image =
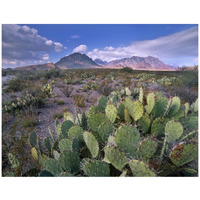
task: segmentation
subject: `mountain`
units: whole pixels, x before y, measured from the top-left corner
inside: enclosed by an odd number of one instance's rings
[[[114,60],[109,62],[106,66],[106,68],[112,67],[113,68],[119,67],[120,68],[127,67],[131,67],[132,69],[145,70],[175,70],[175,67],[165,64],[157,58],[152,56],[144,57],[133,56],[130,58],[126,58]]]
[[[195,66],[181,67],[178,68],[177,71],[189,71],[198,72],[198,65],[195,65]]]
[[[74,53],[68,56],[66,56],[60,59],[61,60],[55,63],[55,64],[58,68],[63,69],[67,69],[84,68],[96,68],[100,66],[96,63],[90,58],[86,55],[84,54],[78,53]]]
[[[109,63],[107,61],[103,61],[100,59],[95,59],[94,62],[101,66],[107,65]]]
[[[46,63],[44,64],[36,65],[32,65],[20,67],[15,68],[15,70],[26,70],[30,71],[31,70],[45,70],[56,69],[57,68],[54,63]]]

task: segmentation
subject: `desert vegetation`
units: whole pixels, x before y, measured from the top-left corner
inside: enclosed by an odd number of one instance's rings
[[[194,71],[145,71],[133,70],[127,67],[122,69],[74,69],[64,70],[54,69],[46,71],[20,71],[15,70],[3,71],[3,75],[13,75],[14,79],[3,83],[2,94],[2,172],[3,176],[89,176],[118,176],[122,177],[143,176],[198,176],[198,73]]]

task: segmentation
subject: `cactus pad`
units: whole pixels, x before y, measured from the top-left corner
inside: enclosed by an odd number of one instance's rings
[[[198,129],[198,116],[188,116],[185,120],[185,126],[187,130],[188,131],[192,131]]]
[[[34,160],[38,160],[38,155],[37,151],[35,147],[34,146],[31,150],[31,154]]]
[[[73,122],[74,124],[74,118],[73,114],[72,114],[69,112],[64,112],[64,121],[69,120]]]
[[[145,138],[145,139],[141,141],[138,147],[139,155],[141,157],[147,158],[147,159],[152,157],[155,153],[157,149],[158,143],[156,140],[149,137],[150,138]]]
[[[37,136],[35,132],[32,132],[30,135],[30,136],[29,140],[32,147],[35,147],[37,142]]]
[[[109,165],[105,162],[98,160],[93,160],[86,162],[83,167],[83,170],[86,175],[90,177],[106,177],[110,175],[110,172]]]
[[[165,127],[165,135],[167,135],[167,142],[173,142],[180,138],[183,133],[183,125],[182,127],[181,123],[173,121],[169,121],[169,123],[168,121]]]
[[[117,169],[121,171],[126,164],[127,164],[128,160],[128,159],[125,154],[125,153],[116,148],[116,147],[108,145],[109,146],[106,146],[104,150],[105,154],[105,158]]]
[[[187,102],[184,104],[185,108],[185,118],[187,116],[189,109],[189,103]]]
[[[108,121],[109,122],[104,122],[99,126],[98,131],[99,135],[104,143],[106,142],[110,134],[111,135],[114,131],[114,127],[112,123]]]
[[[99,107],[97,106],[91,106],[87,112],[87,114],[88,118],[91,114],[95,114],[99,112]]]
[[[158,98],[156,102],[153,111],[152,109],[153,116],[154,118],[161,117],[162,117],[167,110],[168,104],[168,99],[165,97],[161,97],[159,98]]]
[[[128,111],[132,118],[136,121],[142,117],[144,111],[143,108],[142,104],[138,101],[137,100],[132,102],[129,98],[126,98],[124,102],[124,105],[125,107]]]
[[[60,155],[57,151],[53,150],[53,157],[57,160],[58,160]]]
[[[99,149],[99,145],[95,137],[92,133],[88,132],[84,132],[84,140],[87,146],[91,153],[93,158],[94,158],[98,155]]]
[[[113,124],[115,122],[117,115],[117,110],[115,106],[111,104],[109,105],[107,105],[105,111],[106,116]]]
[[[138,124],[139,128],[143,131],[141,132],[147,133],[150,127],[151,123],[151,121],[148,114],[146,113],[138,120]]]
[[[44,164],[44,169],[49,172],[54,176],[58,176],[62,171],[63,173],[63,170],[61,166],[57,160],[50,158],[51,159],[47,159]]]
[[[165,130],[165,126],[167,122],[168,121],[164,118],[158,117],[160,118],[156,118],[153,122],[151,126],[151,135],[154,137],[160,138],[164,136]]]
[[[59,162],[62,167],[66,172],[74,174],[74,173],[78,173],[79,171],[80,158],[79,157],[77,154],[77,153],[69,151],[65,151],[61,153],[59,158]]]
[[[139,94],[139,100],[142,104],[143,102],[143,90],[141,86]]]
[[[83,140],[83,132],[84,132],[83,128],[82,128],[78,126],[74,126],[70,128],[68,132],[68,138],[70,139],[75,138],[79,141],[82,142]]]
[[[118,106],[117,113],[118,115],[122,121],[126,120],[124,118],[124,104],[122,103]]]
[[[60,150],[60,152],[67,151],[72,151],[72,140],[68,139],[62,139],[59,143],[58,145]]]
[[[198,97],[194,103],[192,103],[191,108],[191,109],[193,112],[197,112],[198,110]]]
[[[51,150],[51,146],[50,142],[49,137],[46,137],[44,140],[44,144],[46,148],[50,153]]]
[[[128,87],[125,87],[125,92],[126,96],[130,96],[131,94],[131,92]]]
[[[133,126],[124,125],[124,126],[119,127],[117,131],[115,132],[114,137],[115,137],[114,140],[116,144],[116,146],[120,149],[125,152],[128,157],[133,157],[137,156],[137,150],[140,139],[140,134],[138,130]]]
[[[170,153],[170,155],[169,156],[171,161],[178,167],[183,165],[187,163],[192,161],[198,157],[198,144],[187,144],[182,142],[178,145],[175,146]]]
[[[91,114],[88,119],[88,125],[91,130],[95,132],[98,132],[98,128],[105,120],[105,115],[101,113],[96,113],[98,114]]]
[[[88,127],[87,126],[87,118],[85,112],[84,112],[81,117],[81,126],[85,131]]]
[[[124,119],[127,124],[130,124],[132,120],[131,121],[131,117],[129,113],[125,107],[124,112]]]
[[[17,160],[16,156],[11,153],[8,153],[8,158],[12,168],[15,168],[19,167],[20,164],[18,158]]]
[[[150,114],[151,113],[153,109],[155,104],[154,93],[150,93],[148,94],[146,100],[147,98],[147,105],[145,107],[147,113]]]
[[[74,123],[72,121],[68,120],[67,120],[63,122],[61,127],[62,135],[63,137],[67,137],[68,135],[68,131],[73,125],[74,127]]]
[[[136,160],[130,160],[129,163],[129,165],[131,169],[133,176],[140,177],[155,177],[156,175],[144,162]]]
[[[106,105],[108,100],[107,97],[103,96],[101,96],[98,100],[98,105],[99,111],[104,113],[105,111]]]
[[[168,116],[171,117],[177,113],[179,111],[180,107],[181,104],[180,99],[179,97],[173,97],[171,101],[171,104],[168,111]]]

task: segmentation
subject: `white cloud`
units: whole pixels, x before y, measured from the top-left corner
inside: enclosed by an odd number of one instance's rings
[[[77,52],[81,53],[85,53],[89,50],[88,49],[86,45],[79,45],[78,47],[74,48],[73,53]]]
[[[47,40],[45,43],[46,45],[51,46],[53,43],[53,41],[51,40]]]
[[[166,36],[157,38],[153,40],[137,41],[134,42],[128,46],[115,48],[111,47],[106,47],[102,50],[94,49],[86,54],[93,59],[99,58],[103,60],[110,61],[115,59],[119,59],[127,57],[136,56],[147,56],[149,55],[157,57],[161,60],[167,63],[170,63],[174,65],[179,65],[180,61],[183,60],[186,62],[187,57],[187,63],[195,64],[194,61],[198,56],[198,27],[194,27],[187,30],[179,32]]]
[[[72,34],[71,39],[76,39],[80,38],[80,35],[73,35]]]
[[[49,60],[49,55],[47,54],[45,54],[42,56],[42,60]]]
[[[15,62],[17,66],[21,66],[21,62],[30,63],[34,63],[35,59],[37,61],[41,60],[41,55],[46,54],[47,54],[51,51],[59,52],[67,48],[60,43],[46,38],[38,34],[38,30],[31,28],[28,26],[23,26],[12,24],[5,24],[3,25],[2,26],[2,59],[6,59],[8,61],[7,64],[3,61],[3,67],[9,67],[9,65],[14,65]]]

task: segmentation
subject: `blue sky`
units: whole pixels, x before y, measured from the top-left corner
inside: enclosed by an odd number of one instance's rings
[[[198,25],[186,24],[160,24],[162,25],[142,24],[135,25],[129,24],[118,25],[102,24],[97,25],[83,24],[70,25],[60,24],[55,25],[51,24],[20,24],[16,25],[12,24],[7,25],[2,25],[2,56],[3,60],[2,65],[4,67],[13,67],[50,62],[57,62],[61,58],[74,52],[84,53],[93,59],[99,58],[103,60],[109,61],[126,57],[137,56],[147,56],[149,55],[157,57],[162,61],[166,63],[174,66],[193,65],[198,63]]]

